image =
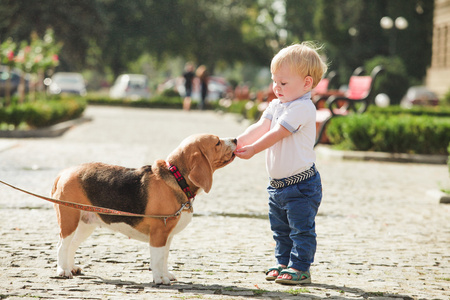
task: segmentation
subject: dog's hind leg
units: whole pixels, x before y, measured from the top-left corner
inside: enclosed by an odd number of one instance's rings
[[[76,233],[77,228],[80,222],[80,212],[77,210],[67,208],[59,205],[55,205],[56,212],[60,229],[60,238],[57,247],[57,275],[63,277],[72,278],[73,257],[71,257],[70,250],[72,241]]]
[[[76,231],[70,235],[64,238],[60,238],[58,244],[57,255],[58,259],[57,264],[57,270],[58,276],[69,278],[71,278],[75,275],[80,274],[81,268],[75,265],[74,259],[76,251],[82,242],[90,236],[97,226],[96,224],[87,224],[80,222],[78,226]]]
[[[60,238],[57,247],[57,275],[61,277],[71,278],[73,277],[71,268],[69,264],[69,254],[68,254],[70,247],[71,242],[75,234],[74,232],[71,234],[63,238],[62,235]]]
[[[81,274],[81,268],[75,264],[75,255],[76,251],[83,241],[84,241],[90,236],[97,226],[96,224],[87,224],[83,222],[80,222],[70,243],[67,253],[67,260],[69,269],[73,275]]]

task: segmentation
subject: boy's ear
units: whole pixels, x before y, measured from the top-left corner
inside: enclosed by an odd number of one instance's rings
[[[308,89],[312,89],[312,88],[314,81],[312,77],[310,76],[306,76],[305,79],[305,88]]]

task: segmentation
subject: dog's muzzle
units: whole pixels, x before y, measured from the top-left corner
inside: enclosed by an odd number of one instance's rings
[[[237,139],[235,138],[227,138],[223,139],[223,140],[226,146],[228,146],[233,153],[236,149],[237,145]]]

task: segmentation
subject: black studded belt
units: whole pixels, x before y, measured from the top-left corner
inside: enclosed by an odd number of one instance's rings
[[[274,187],[275,188],[284,188],[284,187],[292,185],[307,179],[313,176],[317,173],[317,170],[314,163],[311,168],[300,173],[286,178],[280,179],[272,179],[270,182],[270,186]]]

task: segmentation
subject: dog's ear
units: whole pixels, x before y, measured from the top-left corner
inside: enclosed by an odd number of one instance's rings
[[[191,164],[193,167],[190,172],[188,176],[189,180],[197,186],[203,189],[207,194],[211,190],[213,178],[213,172],[212,167],[208,159],[201,152],[197,152],[192,155],[191,160]]]

